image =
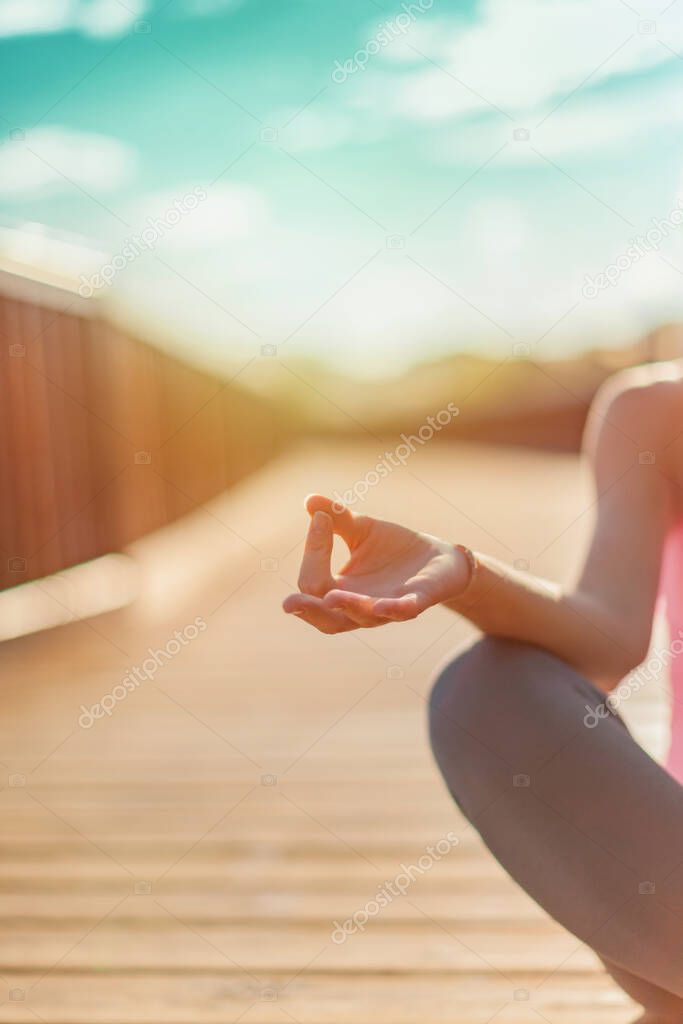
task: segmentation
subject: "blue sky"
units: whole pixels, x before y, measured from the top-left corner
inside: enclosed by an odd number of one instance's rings
[[[284,345],[293,356],[313,354],[358,373],[384,373],[417,359],[464,347],[500,355],[521,342],[550,357],[595,343],[616,344],[631,340],[650,325],[682,314],[683,229],[675,222],[682,170],[683,1],[555,0],[421,0],[412,4],[362,0],[0,0],[0,223],[15,230],[0,235],[0,249],[34,248],[88,279],[132,238],[198,188],[206,197],[124,267],[92,299],[120,307],[157,336],[230,366],[265,344]],[[46,235],[85,239],[95,255],[48,247]],[[652,218],[665,221],[663,236],[634,252],[631,242],[653,227]],[[593,295],[585,283],[618,262],[613,282]]]

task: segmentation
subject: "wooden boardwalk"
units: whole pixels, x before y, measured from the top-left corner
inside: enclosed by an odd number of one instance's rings
[[[628,1021],[633,1011],[580,943],[546,918],[504,875],[447,797],[431,761],[425,737],[425,701],[434,667],[470,635],[464,624],[441,609],[415,623],[327,639],[279,612],[280,601],[295,583],[305,524],[301,501],[307,490],[347,487],[374,465],[375,449],[309,449],[291,456],[173,528],[136,546],[140,595],[134,607],[5,644],[0,649],[4,698],[0,734],[2,837],[0,844],[0,1022],[47,1021],[62,1024],[201,1024],[205,1022],[389,1024]],[[525,558],[538,572],[563,575],[586,537],[588,494],[574,458],[433,446],[371,492],[365,507],[512,558]],[[452,830],[459,842],[344,943],[333,941],[334,926],[371,902],[381,884],[394,878]],[[207,626],[145,680],[88,729],[79,725],[80,706],[92,706],[199,616]],[[657,689],[639,694],[631,709],[643,739],[653,749],[661,739],[663,702]]]

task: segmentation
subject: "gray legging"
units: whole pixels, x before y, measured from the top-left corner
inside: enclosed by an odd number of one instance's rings
[[[619,985],[652,1013],[655,1020],[683,1020],[683,788],[638,746],[619,717],[613,713],[596,721],[586,710],[604,704],[605,695],[561,660],[535,647],[486,637],[450,663],[438,677],[430,703],[431,738],[438,765],[457,804],[510,875],[556,920],[595,950]]]

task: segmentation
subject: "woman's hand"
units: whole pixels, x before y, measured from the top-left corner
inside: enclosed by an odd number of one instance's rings
[[[335,633],[414,618],[429,607],[454,598],[463,591],[469,582],[470,568],[467,556],[451,544],[426,534],[418,533],[396,524],[355,513],[320,495],[312,495],[305,501],[311,519],[298,581],[300,592],[288,596],[283,604],[284,611],[299,616],[324,633]],[[334,534],[340,535],[350,549],[350,558],[337,576],[331,573],[331,558]]]

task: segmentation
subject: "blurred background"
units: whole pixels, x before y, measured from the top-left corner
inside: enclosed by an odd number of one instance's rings
[[[183,475],[187,502],[203,500],[262,464],[296,438],[316,435],[396,436],[453,400],[461,412],[438,436],[577,450],[587,404],[600,381],[614,368],[679,353],[683,206],[680,204],[683,142],[678,131],[683,29],[675,0],[663,9],[649,0],[637,9],[621,0],[601,4],[428,0],[393,7],[383,0],[281,4],[242,0],[4,0],[0,5],[0,257],[6,378],[21,381],[33,430],[20,433],[37,471],[49,453],[32,413],[31,387],[52,398],[42,429],[59,445],[59,430],[88,433],[93,479],[67,485],[59,501],[102,495],[90,510],[101,523],[81,532],[76,506],[67,509],[86,553],[116,547],[188,508],[180,495],[121,499],[130,474],[107,486],[128,442],[151,454],[156,468],[180,486]],[[16,523],[3,529],[7,557],[34,558],[25,550],[43,541],[43,564],[26,565],[29,577],[75,557],[50,551],[42,534],[31,542]],[[223,432],[221,440],[206,418],[193,415],[217,388]],[[113,403],[145,425],[114,423]],[[107,516],[119,520],[97,541],[92,535]],[[73,421],[99,407],[100,422]]]
[[[424,704],[435,665],[473,632],[445,610],[403,626],[327,639],[280,615],[280,600],[295,587],[306,524],[301,502],[308,491],[352,493],[357,508],[461,541],[555,579],[573,572],[589,531],[593,496],[577,454],[589,402],[605,377],[622,367],[683,354],[683,136],[679,130],[683,73],[683,6],[676,0],[470,0],[0,0],[0,598],[0,656],[6,713],[0,727],[5,822],[0,889],[0,1020],[100,1021],[326,1021],[528,1020],[530,1007],[555,1024],[591,1008],[591,1019],[625,1022],[631,1012],[589,955],[517,892],[481,849],[440,788],[423,737]],[[453,826],[462,846],[362,935],[338,947],[331,926],[371,899],[377,887]],[[661,754],[667,712],[664,680],[653,680],[624,712],[648,749]]]

